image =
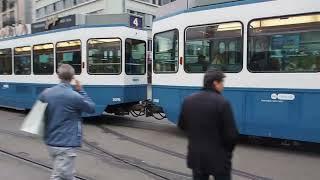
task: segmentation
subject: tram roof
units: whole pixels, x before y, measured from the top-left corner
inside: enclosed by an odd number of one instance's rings
[[[71,27],[58,29],[48,31],[40,32],[32,34],[28,34],[19,36],[10,37],[2,39],[0,39],[0,43],[2,41],[6,41],[11,40],[23,38],[36,36],[41,35],[55,33],[65,31],[76,30],[74,29],[89,28],[106,27],[130,27],[126,24],[112,24],[110,25],[79,25]]]
[[[190,8],[188,9],[175,12],[161,17],[155,19],[155,21],[159,21],[171,17],[182,14],[187,13],[201,11],[209,10],[213,9],[217,9],[222,8],[236,6],[249,4],[260,3],[265,2],[272,1],[274,0],[236,0],[234,1],[221,3],[209,5],[202,6]]]

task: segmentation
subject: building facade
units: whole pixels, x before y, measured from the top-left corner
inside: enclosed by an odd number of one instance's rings
[[[31,24],[32,20],[32,0],[1,0],[0,3],[0,28],[2,28],[8,26],[14,26],[17,24]]]
[[[134,14],[143,17],[145,20],[145,27],[150,28],[156,12],[159,6],[160,6],[171,2],[175,0],[33,0],[33,22],[43,21],[51,17],[56,16],[60,17],[69,15],[74,14],[120,14],[125,13]]]
[[[241,1],[243,0],[175,0],[174,2],[169,0],[165,0],[163,4],[156,12],[156,16],[159,18],[181,11],[196,7],[212,5],[217,4],[232,2]]]

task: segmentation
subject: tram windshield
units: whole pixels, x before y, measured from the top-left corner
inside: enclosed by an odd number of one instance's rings
[[[81,41],[79,40],[72,40],[74,41],[59,42],[57,43],[56,48],[56,60],[57,68],[62,64],[69,64],[73,66],[76,74],[81,74]]]
[[[88,70],[89,74],[120,74],[121,72],[121,40],[117,38],[109,38],[107,39],[90,39],[88,42]]]
[[[14,73],[17,75],[30,75],[31,73],[31,47],[29,46],[25,46],[27,47],[18,47],[14,49]]]
[[[132,39],[126,39],[125,46],[126,50],[125,51],[125,68],[126,74],[131,75],[142,75],[146,73],[146,42],[144,41]]]
[[[0,75],[11,75],[12,73],[12,51],[9,47],[8,49],[1,49],[0,52]]]
[[[191,27],[186,30],[185,55],[185,60],[184,67],[186,72],[191,73],[203,73],[210,69],[216,69],[221,70],[227,72],[237,72],[241,71],[242,67],[243,60],[242,53],[242,27],[241,23],[237,22],[230,23],[226,23]]]
[[[154,72],[157,73],[174,73],[178,71],[178,30],[173,30],[165,32],[159,33],[154,36],[154,55],[153,62]]]
[[[289,73],[298,72],[318,72],[320,69],[320,14],[313,14],[311,15],[304,15],[292,16],[277,18],[272,18],[255,20],[250,23],[248,42],[249,53],[248,56],[248,69],[252,72],[273,72],[278,73],[285,72]]]

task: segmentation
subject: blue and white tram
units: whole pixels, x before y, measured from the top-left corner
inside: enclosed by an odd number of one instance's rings
[[[147,32],[142,30],[135,29],[120,25],[90,26],[82,25],[69,28],[56,30],[23,36],[0,41],[0,106],[11,107],[18,109],[29,109],[39,94],[46,88],[58,83],[58,79],[56,74],[56,70],[59,64],[64,63],[72,64],[76,71],[76,78],[82,82],[87,92],[93,99],[96,104],[96,113],[87,116],[99,115],[106,111],[119,114],[127,110],[134,104],[146,99],[147,89],[146,60],[146,50]]]
[[[319,109],[320,95],[320,14],[319,10],[320,1],[314,0],[295,1],[287,0],[244,0],[233,2],[194,8],[159,19],[154,23],[153,30],[154,41],[153,74],[153,102],[162,108],[170,121],[177,123],[182,101],[186,96],[199,90],[202,86],[203,75],[205,71],[211,68],[223,70],[227,74],[225,95],[232,103],[238,126],[241,134],[246,135],[312,142],[320,143],[320,113]]]

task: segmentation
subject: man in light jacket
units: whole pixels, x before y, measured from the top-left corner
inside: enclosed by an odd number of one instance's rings
[[[214,176],[216,180],[231,180],[232,155],[238,135],[238,131],[235,123],[231,106],[229,103],[221,94],[224,88],[224,84],[223,84],[225,75],[220,71],[210,70],[205,74],[204,81],[204,87],[202,91],[194,94],[186,98],[183,104],[179,122],[179,127],[187,132],[188,140],[188,155],[187,159],[188,167],[192,169],[193,171],[194,180],[209,180],[210,175]]]
[[[73,67],[67,64],[63,64],[58,69],[58,76],[61,81],[58,85],[47,89],[42,92],[39,97],[40,101],[48,103],[48,106],[46,112],[47,120],[46,118],[44,140],[48,147],[49,153],[53,161],[53,171],[50,180],[74,180],[75,170],[76,148],[81,146],[82,140],[82,120],[81,115],[83,112],[90,113],[94,113],[95,109],[95,104],[88,96],[81,86],[80,82],[76,80],[76,84],[74,90],[70,82],[74,79],[75,71]]]

